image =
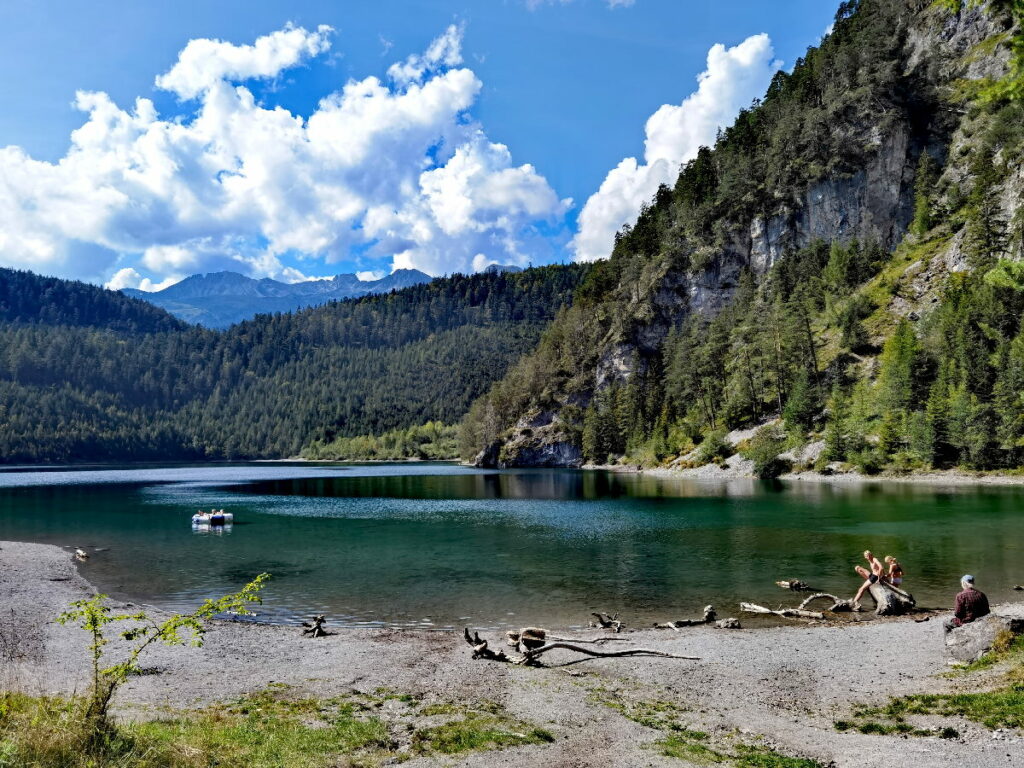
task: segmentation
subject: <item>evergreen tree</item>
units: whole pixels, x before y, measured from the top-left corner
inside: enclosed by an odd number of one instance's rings
[[[806,368],[801,368],[793,383],[783,414],[788,429],[797,432],[806,433],[813,428],[814,420],[818,410],[818,405],[814,386]]]
[[[975,265],[982,266],[989,264],[1004,252],[1006,242],[1006,226],[1001,217],[1001,209],[997,186],[1000,180],[999,172],[995,164],[992,150],[986,146],[975,150],[970,167],[972,182],[971,190],[968,197],[965,241],[970,258]]]
[[[918,237],[924,237],[936,224],[936,213],[934,209],[935,188],[939,178],[939,170],[938,165],[928,151],[924,151],[921,155],[917,168],[915,179],[915,195],[914,216],[909,230]]]

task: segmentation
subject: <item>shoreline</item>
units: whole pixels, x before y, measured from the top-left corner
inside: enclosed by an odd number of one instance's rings
[[[984,473],[954,469],[900,474],[880,473],[876,475],[866,475],[855,472],[824,473],[813,471],[785,473],[774,480],[788,484],[811,483],[838,485],[888,484],[945,487],[995,486],[1002,487],[1024,486],[1024,474]],[[252,464],[294,464],[355,466],[362,465],[444,464],[474,469],[483,469],[456,459],[395,459],[327,460],[292,457],[293,458],[224,460],[218,459],[157,461],[159,460],[98,462],[94,461],[0,465],[0,475],[7,471],[45,471],[64,468],[78,471],[116,467],[177,467]],[[518,469],[565,469],[579,471],[601,471],[673,479],[719,482],[739,480],[758,481],[757,477],[739,467],[721,468],[715,464],[683,469],[622,464],[606,465],[585,464],[579,467],[508,467],[494,471],[514,471]]]
[[[961,739],[920,738],[912,740],[836,731],[834,724],[852,705],[912,693],[969,690],[978,680],[951,680],[939,676],[947,669],[938,617],[921,622],[906,619],[812,626],[800,621],[781,627],[729,630],[700,626],[677,631],[645,629],[623,633],[629,645],[700,657],[698,661],[649,658],[597,659],[582,665],[554,666],[571,658],[553,654],[548,667],[539,669],[472,660],[460,633],[435,630],[335,628],[328,624],[330,635],[313,641],[291,626],[222,621],[212,622],[203,648],[156,648],[145,664],[150,673],[131,680],[117,696],[119,716],[137,718],[234,699],[280,684],[302,696],[326,697],[384,689],[411,694],[426,702],[492,702],[555,735],[553,743],[464,755],[457,759],[415,758],[409,765],[540,766],[687,765],[652,748],[663,733],[629,719],[600,698],[613,694],[619,702],[669,702],[685,714],[687,727],[707,731],[712,739],[734,739],[767,744],[783,754],[815,759],[823,765],[866,767],[905,764],[908,747],[913,749],[915,768],[955,764],[980,767],[1022,764],[1007,760],[1008,745],[994,741],[983,727],[966,721],[958,726]],[[94,588],[77,570],[70,554],[52,545],[0,541],[0,638],[25,638],[1,661],[0,687],[28,692],[69,694],[84,689],[88,664],[85,639],[81,630],[56,624],[52,619],[73,600],[95,594]],[[493,649],[502,646],[502,632],[485,632]],[[591,629],[573,635],[596,636],[602,633]],[[1024,603],[1007,607],[1024,615]]]

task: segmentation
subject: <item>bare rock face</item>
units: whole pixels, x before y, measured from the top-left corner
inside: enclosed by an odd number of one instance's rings
[[[1010,632],[1013,636],[1024,634],[1024,618],[1005,616],[991,614],[975,621],[953,629],[946,634],[945,642],[948,655],[959,661],[969,663],[977,660],[990,651],[997,637],[1006,632]]]
[[[514,427],[512,436],[506,440],[495,441],[478,455],[474,462],[474,466],[490,468],[530,467],[578,467],[583,465],[582,451],[564,436],[561,423],[553,411],[536,411],[524,416]]]

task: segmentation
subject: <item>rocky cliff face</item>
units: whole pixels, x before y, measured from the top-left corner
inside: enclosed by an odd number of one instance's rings
[[[862,149],[863,163],[851,172],[825,176],[798,190],[781,191],[773,208],[754,215],[718,222],[720,235],[694,269],[691,260],[679,266],[663,262],[645,268],[630,286],[620,286],[619,294],[627,296],[602,343],[591,392],[628,380],[658,352],[671,329],[692,313],[711,318],[732,300],[744,270],[761,277],[785,255],[817,241],[874,242],[891,251],[904,239],[913,216],[915,171],[923,151],[945,160],[966,118],[955,109],[936,108],[922,120],[921,116],[865,121],[854,114],[847,123],[833,128]],[[975,8],[952,15],[939,12],[929,4],[906,0],[900,67],[909,80],[935,92],[941,104],[943,90],[965,81],[999,76],[1006,68],[1006,47],[985,44],[1007,35],[1006,22]],[[578,466],[582,461],[575,436],[556,408],[547,407],[542,414],[523,415],[504,438],[477,457],[478,464],[507,466]]]

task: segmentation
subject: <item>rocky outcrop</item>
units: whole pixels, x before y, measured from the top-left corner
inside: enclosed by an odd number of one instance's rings
[[[509,439],[494,441],[474,459],[474,466],[490,468],[535,467],[580,467],[583,463],[582,451],[563,433],[562,424],[554,411],[537,411],[524,416],[516,425]]]
[[[1024,617],[1008,616],[991,614],[975,621],[953,629],[947,633],[945,641],[947,654],[955,660],[966,663],[970,663],[978,660],[992,649],[997,640],[1008,635],[1012,637],[1024,634]]]

